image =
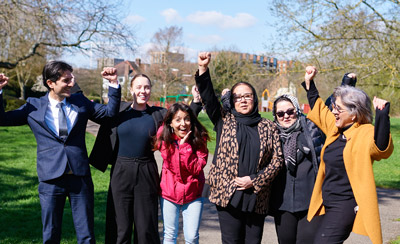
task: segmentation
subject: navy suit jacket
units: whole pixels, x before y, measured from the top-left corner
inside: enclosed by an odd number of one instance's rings
[[[108,95],[109,97],[109,103],[105,105],[92,102],[80,93],[71,95],[67,100],[78,114],[76,119],[68,136],[64,141],[51,130],[47,125],[45,121],[45,116],[49,101],[48,94],[39,98],[28,98],[25,104],[16,110],[5,112],[3,105],[3,98],[0,94],[0,126],[15,126],[28,124],[34,134],[37,144],[37,170],[39,181],[45,181],[57,178],[64,174],[68,162],[71,169],[75,175],[80,176],[90,175],[90,170],[89,163],[85,141],[85,132],[88,119],[94,120],[103,118],[116,116],[120,105],[121,89],[117,89],[110,87]]]

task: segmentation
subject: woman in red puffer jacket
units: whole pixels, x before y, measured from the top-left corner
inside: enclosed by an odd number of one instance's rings
[[[163,162],[161,177],[161,193],[160,202],[162,213],[164,229],[164,243],[176,243],[179,227],[179,214],[182,209],[184,237],[186,243],[199,243],[199,229],[201,218],[203,202],[201,195],[205,181],[203,169],[206,164],[208,156],[207,141],[209,138],[207,131],[201,124],[191,109],[187,105],[180,103],[175,103],[169,109],[165,117],[163,126],[158,129],[155,146],[161,151]]]

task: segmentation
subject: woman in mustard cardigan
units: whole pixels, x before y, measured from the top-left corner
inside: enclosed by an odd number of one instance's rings
[[[333,95],[334,99],[332,113],[325,105],[318,93],[313,80],[318,71],[312,65],[306,68],[305,80],[302,84],[306,90],[309,103],[312,109],[307,117],[317,125],[326,135],[326,140],[321,153],[321,162],[310,203],[308,218],[309,222],[314,216],[323,215],[322,220],[314,241],[315,244],[343,243],[348,237],[352,231],[369,237],[373,244],[382,244],[382,237],[377,196],[372,165],[373,161],[389,157],[393,151],[393,144],[390,131],[389,109],[391,104],[386,101],[375,97],[373,101],[373,106],[376,111],[375,126],[372,125],[372,118],[371,101],[365,92],[359,89],[348,86],[341,86],[336,88]]]

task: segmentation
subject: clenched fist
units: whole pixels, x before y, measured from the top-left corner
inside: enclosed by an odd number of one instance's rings
[[[310,86],[310,81],[314,79],[314,78],[318,72],[315,66],[307,66],[306,68],[305,77],[306,89],[308,90]]]
[[[211,53],[209,52],[200,52],[198,55],[199,74],[200,75],[206,72],[206,71],[211,60]]]
[[[0,73],[0,90],[8,84],[9,78],[2,73]]]
[[[105,67],[101,73],[102,77],[105,79],[109,80],[109,82],[114,84],[118,84],[117,73],[117,69],[116,69],[112,67]]]

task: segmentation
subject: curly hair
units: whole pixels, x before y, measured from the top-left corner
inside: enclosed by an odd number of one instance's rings
[[[207,146],[207,143],[210,139],[207,130],[200,122],[197,118],[192,110],[188,105],[181,103],[175,103],[169,108],[167,112],[163,121],[163,129],[160,135],[156,137],[154,145],[155,146],[154,150],[159,150],[159,147],[163,141],[165,146],[169,150],[174,141],[173,137],[174,133],[171,124],[173,118],[178,111],[182,111],[188,113],[190,117],[191,129],[192,133],[189,135],[188,142],[192,147],[194,151]]]

